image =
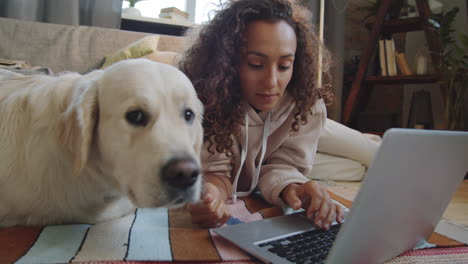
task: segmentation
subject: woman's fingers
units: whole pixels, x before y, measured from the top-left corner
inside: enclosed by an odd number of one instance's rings
[[[306,211],[308,219],[311,219],[319,228],[329,229],[329,228],[335,219],[343,219],[343,212],[340,206],[335,205],[333,201],[327,191],[327,188],[319,183],[314,181],[310,181],[305,183],[301,187],[303,188],[301,200],[303,201],[302,206]],[[299,191],[296,192],[300,193]]]
[[[342,223],[344,219],[344,209],[340,206],[342,205],[336,204],[335,203],[336,211],[336,216],[335,220],[339,223]]]
[[[299,190],[300,192],[300,185],[296,184],[290,184],[285,188],[283,197],[282,197],[284,202],[288,205],[295,210],[299,210],[302,206],[302,202],[299,196],[298,191]]]
[[[327,230],[333,221],[333,219],[329,219],[330,216],[334,218],[335,214],[336,214],[334,204],[330,197],[326,191],[327,190],[323,190],[322,195],[322,201],[320,209],[317,214],[316,216],[315,223],[319,226]]]
[[[222,207],[217,210],[217,212],[214,212],[210,214],[199,214],[195,212],[191,213],[191,219],[192,223],[200,225],[206,227],[212,227],[219,226],[223,224],[230,218],[230,214],[226,207]]]
[[[219,193],[217,189],[213,184],[207,183],[204,189],[204,195],[202,200],[196,203],[189,204],[185,207],[190,214],[192,223],[200,225],[204,227],[212,227],[219,226],[225,223],[230,217],[230,212],[224,201],[219,197]]]
[[[336,209],[337,211],[336,207],[339,207],[332,202],[331,201],[329,208],[330,206],[330,211],[329,209],[328,214],[325,219],[324,225],[324,229],[328,230],[335,220],[337,212]]]
[[[302,206],[307,212],[307,217],[312,220],[317,219],[317,215],[318,215],[322,206],[323,200],[324,199],[320,184],[314,181],[311,181],[304,183],[303,188],[304,186],[304,192],[303,196],[301,200],[306,201],[308,202],[304,204]]]
[[[202,226],[211,227],[217,227],[223,225],[231,216],[230,212],[227,206],[223,203],[223,204],[217,207],[216,206],[215,212],[214,212],[210,215],[206,215],[205,217],[201,217],[198,223],[202,225]]]
[[[192,214],[210,214],[214,212],[216,208],[216,200],[206,201],[208,200],[202,200],[202,201],[195,203],[188,204],[186,205],[186,209]]]

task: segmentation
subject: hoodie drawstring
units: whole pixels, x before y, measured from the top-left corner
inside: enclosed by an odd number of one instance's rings
[[[260,159],[256,167],[254,178],[252,179],[251,184],[249,191],[245,192],[237,192],[237,186],[241,171],[246,159],[248,148],[248,132],[249,122],[247,112],[245,118],[245,137],[244,146],[241,151],[241,159],[240,166],[236,174],[233,184],[232,192],[231,197],[231,202],[236,204],[238,195],[242,197],[249,195],[255,188],[258,182],[261,166],[266,152],[268,135],[270,130],[271,112],[268,112],[267,117],[264,124],[262,140],[261,153]]]

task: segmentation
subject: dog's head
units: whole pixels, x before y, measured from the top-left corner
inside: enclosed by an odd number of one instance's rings
[[[203,107],[189,79],[175,67],[142,59],[124,61],[113,65],[102,72],[91,73],[76,82],[72,99],[59,127],[59,138],[73,156],[75,171],[79,172],[88,167],[92,167],[94,171],[98,171],[119,190],[127,195],[137,207],[150,207],[169,206],[199,200],[201,184],[200,167],[200,154],[203,137],[202,124]]]

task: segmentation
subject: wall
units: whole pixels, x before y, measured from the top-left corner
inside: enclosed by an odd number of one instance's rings
[[[334,95],[334,100],[332,104],[327,107],[327,114],[329,118],[339,122],[341,118],[341,114],[342,110],[341,105],[343,85],[343,72],[344,68],[343,64],[344,52],[344,31],[345,23],[346,5],[349,0],[325,0],[324,11],[324,41],[331,52],[333,57],[333,64],[330,71],[332,78],[331,84]],[[316,25],[319,30],[320,0],[301,0],[311,11],[312,15],[312,22]]]

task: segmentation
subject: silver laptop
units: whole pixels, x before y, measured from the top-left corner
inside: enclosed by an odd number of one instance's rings
[[[313,258],[322,251],[325,256],[316,263],[348,263],[352,264],[373,263],[381,263],[411,249],[431,235],[449,203],[468,170],[468,132],[439,131],[431,130],[401,129],[392,128],[385,133],[383,140],[350,211],[341,225],[335,240],[331,240],[329,248],[310,251],[305,253],[305,257]],[[313,259],[294,258],[295,253],[291,252],[278,253],[276,247],[281,244],[300,246],[306,242],[298,242],[290,237],[305,237],[304,232],[315,233],[330,233],[316,228],[299,212],[298,213],[213,229],[215,232],[262,261],[269,263],[314,263]]]

